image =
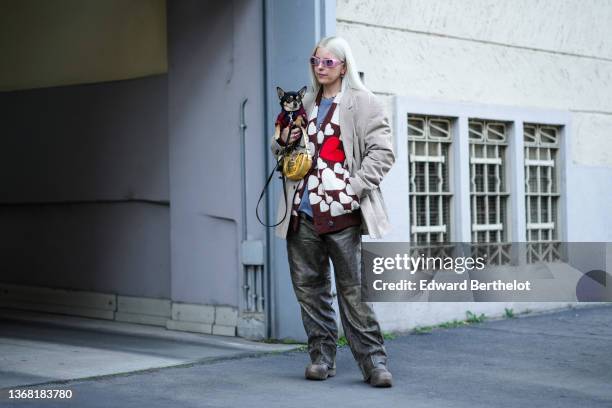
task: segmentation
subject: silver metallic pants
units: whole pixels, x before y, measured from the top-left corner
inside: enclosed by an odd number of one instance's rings
[[[308,352],[313,363],[327,363],[329,367],[335,367],[336,347],[338,332],[332,301],[329,259],[331,258],[334,268],[340,316],[347,341],[363,375],[365,381],[371,369],[378,364],[387,364],[387,355],[380,327],[371,305],[366,302],[360,302],[361,235],[359,226],[351,226],[339,231],[318,235],[311,220],[301,214],[298,231],[294,232],[290,228],[287,235],[287,247],[292,283],[300,307],[303,323],[308,339]]]

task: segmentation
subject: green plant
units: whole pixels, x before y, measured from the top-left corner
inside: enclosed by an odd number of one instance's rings
[[[467,322],[465,321],[460,321],[456,319],[453,320],[448,322],[444,322],[437,325],[436,327],[445,328],[454,328],[467,325]]]
[[[479,316],[468,310],[466,313],[467,316],[466,321],[468,323],[480,323],[484,322],[486,318],[484,314],[480,314],[480,316]]]
[[[416,326],[412,331],[413,334],[430,334],[433,328],[432,326]]]
[[[466,320],[460,320],[454,319],[451,321],[443,322],[433,326],[418,326],[414,328],[411,332],[413,334],[427,334],[431,333],[433,329],[438,328],[442,328],[447,329],[461,327],[476,323],[480,323],[485,322],[486,318],[485,314],[476,315],[476,314],[470,311],[466,311]]]
[[[383,332],[383,338],[386,340],[392,340],[396,338],[397,337],[394,333],[388,332]]]
[[[512,308],[505,308],[505,317],[508,318],[514,318],[516,317]]]
[[[337,346],[339,347],[343,347],[347,345],[348,343],[348,342],[345,336],[340,336],[337,342]]]
[[[340,336],[337,341],[337,346],[339,347],[343,347],[347,345],[348,345],[348,341],[345,336]],[[382,335],[385,340],[391,340],[396,338],[396,335],[390,332],[383,332]]]

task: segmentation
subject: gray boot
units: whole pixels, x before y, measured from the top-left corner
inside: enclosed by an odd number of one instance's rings
[[[305,378],[312,380],[324,380],[329,377],[333,377],[336,373],[336,367],[331,368],[325,363],[318,364],[314,363],[310,363],[306,368],[305,373]]]

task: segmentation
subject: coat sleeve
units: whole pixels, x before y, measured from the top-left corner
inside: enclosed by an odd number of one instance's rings
[[[281,151],[286,145],[282,140],[280,136],[277,140],[276,138],[275,140],[274,133],[271,138],[270,145],[271,151],[277,161]]]
[[[370,95],[369,102],[365,103],[367,109],[361,111],[360,115],[364,118],[358,121],[363,132],[364,142],[364,149],[362,153],[362,157],[361,166],[349,180],[351,186],[359,198],[366,196],[369,192],[377,188],[383,179],[395,162],[395,156],[393,149],[392,133],[388,118],[385,114],[382,104],[377,97]]]

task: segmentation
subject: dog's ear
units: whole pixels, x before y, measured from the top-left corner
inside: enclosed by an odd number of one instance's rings
[[[279,99],[282,99],[285,93],[283,89],[279,87],[277,87],[277,92]]]
[[[301,88],[298,92],[299,95],[302,100],[304,96],[307,89],[307,87],[305,86]]]

